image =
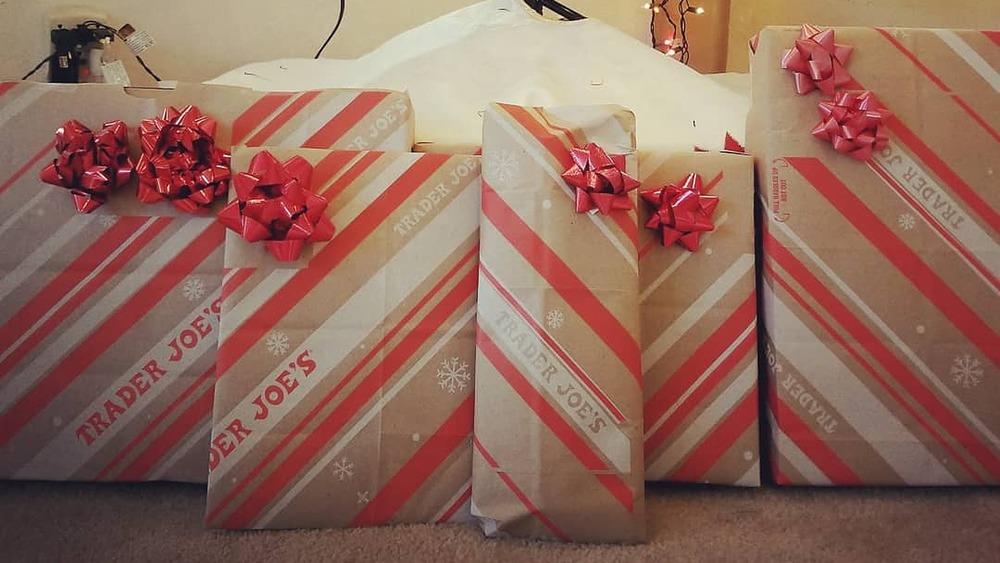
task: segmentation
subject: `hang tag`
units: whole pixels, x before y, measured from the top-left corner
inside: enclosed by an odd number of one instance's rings
[[[120,37],[122,37],[127,45],[134,54],[138,55],[147,50],[155,44],[155,40],[144,30],[137,30],[130,24],[125,24],[118,32]]]
[[[116,60],[111,62],[102,62],[103,75],[105,83],[114,84],[118,84],[124,86],[132,86],[129,77],[124,65],[121,60]]]

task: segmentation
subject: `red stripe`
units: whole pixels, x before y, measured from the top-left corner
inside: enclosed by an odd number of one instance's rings
[[[76,348],[71,352],[37,384],[10,408],[0,415],[0,448],[4,445],[44,408],[47,404],[66,388],[98,358],[114,345],[130,328],[142,318],[182,280],[219,248],[224,228],[220,223],[213,223],[205,232],[172,260],[143,287],[126,301]]]
[[[765,254],[770,256],[802,286],[851,336],[853,342],[861,345],[927,412],[932,418],[952,435],[985,467],[995,476],[1000,476],[1000,464],[995,456],[917,377],[910,372],[877,335],[869,329],[828,289],[778,241],[765,232]],[[947,442],[937,434],[929,424],[923,422],[914,409],[879,375],[881,371],[868,364],[815,313],[801,300],[800,304],[855,358],[907,412],[948,450]],[[774,269],[765,264],[766,269],[773,274]],[[785,285],[786,291],[790,291],[790,286]]]
[[[381,389],[387,374],[397,373],[423,345],[442,330],[445,322],[455,313],[462,304],[473,298],[476,288],[476,270],[470,270],[406,337],[354,388],[342,402],[308,432],[300,434],[301,429],[292,430],[291,435],[300,440],[299,445],[282,459],[281,464],[256,487],[243,502],[221,523],[224,528],[245,528],[253,522],[264,508],[268,506],[310,462],[325,451],[329,443],[344,427]],[[313,412],[325,405],[339,389],[326,396]]]
[[[603,391],[546,331],[532,317],[506,288],[502,286],[496,278],[484,265],[480,263],[480,269],[482,273],[508,304],[548,347],[550,351],[556,354],[576,376],[577,380],[590,390],[597,398],[611,413],[618,423],[623,423],[627,420],[624,415]]]
[[[525,107],[503,104],[497,105],[512,117],[518,123],[555,158],[563,170],[570,168],[573,163],[568,146],[557,137],[545,129],[531,114]]]
[[[319,193],[323,193],[327,190],[322,189],[333,176],[353,160],[360,153],[344,151],[332,151],[316,164],[313,169],[312,180],[312,191]]]
[[[54,141],[51,141],[38,153],[19,169],[6,181],[2,184],[0,184],[0,194],[4,193],[7,189],[17,181],[29,170],[34,166],[45,156],[54,149]]]
[[[605,344],[622,362],[641,385],[641,361],[638,342],[621,323],[604,305],[566,263],[546,243],[542,238],[525,223],[484,180],[482,186],[482,210],[487,219],[574,310],[602,340]]]
[[[613,475],[612,481],[599,479],[611,495],[631,514],[633,507],[633,493],[624,479],[597,454],[591,447],[548,401],[520,372],[493,341],[480,325],[477,331],[477,346],[494,368],[521,398],[525,405],[529,406],[546,426],[580,462],[588,472]]]
[[[839,179],[830,172],[817,158],[791,158],[785,159],[809,182],[863,235],[918,289],[971,341],[996,365],[1000,365],[1000,338],[938,275],[936,271],[925,264],[918,255],[881,222],[878,216]]]
[[[26,356],[32,352],[69,317],[101,290],[108,280],[119,274],[128,263],[143,250],[165,229],[172,219],[167,217],[155,219],[151,225],[136,238],[89,281],[74,294],[52,315],[33,332],[0,363],[0,379],[10,373]],[[60,287],[65,293],[54,296],[56,300],[61,299],[73,287]],[[133,221],[123,217],[117,222],[126,222],[127,228]],[[15,326],[11,328],[25,330],[31,325]],[[84,277],[94,271],[92,266],[91,269],[81,272]],[[48,311],[41,311],[36,321]],[[146,220],[137,218],[141,224]]]
[[[650,239],[640,250],[638,254],[640,261],[656,246],[661,243],[661,237],[657,236]],[[723,178],[724,172],[720,172],[710,180],[702,189],[702,193],[709,194]]]
[[[993,137],[994,141],[1000,142],[1000,134],[989,125],[985,119],[981,116],[958,95],[952,92],[951,96],[954,101],[975,121],[989,134]]]
[[[466,487],[462,494],[459,497],[446,511],[436,522],[438,524],[442,524],[448,522],[471,497],[472,491],[471,487]]]
[[[559,529],[552,520],[547,517],[527,496],[516,484],[508,474],[500,469],[496,461],[487,451],[478,438],[474,438],[474,444],[475,448],[495,471],[495,474],[502,480],[515,496],[529,512],[533,516],[539,520],[555,537],[562,541],[566,542],[570,541],[569,536]]]
[[[707,400],[709,394],[720,386],[727,376],[750,354],[754,353],[756,349],[756,335],[752,332],[742,339],[730,355],[714,370],[709,375],[664,421],[649,438],[645,439],[644,450],[647,458],[651,457],[694,411]],[[657,390],[657,394],[672,399],[679,397],[689,390],[691,386],[671,385],[672,380]],[[683,372],[677,371],[686,375],[700,376],[702,372]],[[669,407],[669,403],[665,403],[657,407]],[[656,421],[646,421],[651,424]]]
[[[220,294],[220,298],[224,300],[230,296],[240,286],[250,277],[256,272],[256,268],[237,268],[235,273],[230,276],[224,281]]]
[[[329,201],[333,200],[345,190],[353,183],[367,170],[379,160],[386,153],[370,151],[362,153],[362,157],[349,169],[334,181],[329,188],[323,191],[321,195]]]
[[[781,430],[817,467],[833,484],[844,486],[855,486],[864,484],[860,478],[812,428],[802,421],[783,399],[775,397],[772,403],[775,422]]]
[[[362,91],[344,108],[334,116],[315,133],[302,144],[302,148],[329,148],[334,146],[349,130],[358,125],[361,120],[389,95],[387,91]]]
[[[980,259],[972,253],[953,235],[949,231],[942,227],[939,221],[934,217],[913,197],[875,160],[868,160],[869,167],[885,181],[914,210],[924,218],[933,229],[939,233],[952,247],[956,251],[962,255],[974,269],[980,273],[994,289],[1000,290],[1000,281],[985,267]]]
[[[9,81],[7,82],[0,82],[0,96],[2,96],[19,84],[19,82],[13,81]]]
[[[400,509],[416,492],[460,446],[467,444],[473,428],[473,398],[470,394],[463,402],[442,424],[435,432],[381,489],[378,493],[353,520],[349,527],[377,525],[388,523]]]
[[[276,132],[285,125],[307,105],[321,93],[318,91],[309,91],[301,94],[289,104],[273,119],[268,124],[263,127],[246,142],[247,146],[255,147],[264,145],[267,140]]]
[[[199,397],[180,415],[158,435],[148,447],[137,456],[129,466],[124,469],[117,479],[119,481],[138,481],[144,478],[176,447],[179,442],[190,435],[195,428],[201,423],[207,424],[210,420],[212,411],[214,394],[214,386],[209,385]],[[208,437],[206,437],[203,446],[208,447]],[[206,457],[204,468],[207,472],[208,461]]]
[[[478,255],[478,244],[450,271],[433,287],[429,290],[427,296],[421,301],[376,343],[369,351],[325,398],[318,404],[270,451],[264,457],[230,493],[217,504],[207,516],[207,521],[212,521],[242,491],[244,487],[255,479],[291,442],[321,411],[344,388],[355,378],[359,372],[380,353],[387,345],[417,314],[469,260]]]
[[[994,31],[986,30],[982,32],[985,36],[991,40],[998,46],[1000,46],[1000,31]]]
[[[232,145],[246,144],[242,142],[253,130],[257,126],[268,116],[272,114],[282,105],[294,95],[291,93],[268,93],[256,102],[245,112],[234,120],[232,131]]]
[[[644,418],[647,431],[663,416],[675,399],[692,386],[709,367],[731,344],[735,343],[746,327],[756,321],[756,302],[755,295],[752,291],[744,300],[708,338],[678,367],[670,378],[645,401]],[[648,370],[654,366],[646,366]]]
[[[448,155],[424,154],[391,185],[351,223],[341,229],[338,235],[310,260],[309,267],[299,271],[283,286],[282,291],[277,293],[261,306],[225,340],[220,343],[217,365],[219,377],[225,377],[233,365],[274,326],[276,322],[287,314],[290,308],[288,296],[305,296],[314,288],[338,265],[389,216],[450,158]]]
[[[707,473],[715,466],[725,453],[729,451],[740,437],[749,431],[757,419],[758,399],[756,390],[752,389],[728,415],[712,431],[690,454],[681,466],[667,476],[668,480],[683,482],[704,482],[707,477]]]

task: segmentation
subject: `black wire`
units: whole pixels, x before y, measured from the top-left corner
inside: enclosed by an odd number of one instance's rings
[[[147,65],[139,55],[135,55],[135,57],[140,64],[147,73],[158,82],[161,81],[160,77],[155,74]]]
[[[346,0],[340,0],[340,7],[336,23],[333,29],[322,45],[316,53],[313,59],[318,59],[338,30],[343,20],[346,6]]]
[[[51,61],[55,54],[51,54],[44,58],[29,72],[21,78],[22,81],[27,79],[38,71],[45,63]]]

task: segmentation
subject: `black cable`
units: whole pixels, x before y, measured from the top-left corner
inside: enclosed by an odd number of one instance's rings
[[[336,23],[333,29],[322,45],[316,53],[313,59],[318,59],[338,30],[343,20],[346,6],[346,0],[340,0],[340,7]]]
[[[147,73],[159,83],[161,81],[160,77],[155,74],[147,65],[140,56],[136,54],[135,57],[140,64]]]
[[[50,55],[44,58],[29,72],[21,78],[22,81],[27,79],[38,71],[44,64],[48,62],[53,58],[54,54],[50,54]]]

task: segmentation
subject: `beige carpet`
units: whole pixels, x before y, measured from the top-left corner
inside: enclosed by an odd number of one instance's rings
[[[207,531],[200,526],[205,494],[202,487],[166,483],[112,485],[0,482],[0,562],[30,561],[155,561],[186,562],[213,561],[476,561],[724,561],[942,561],[997,561],[1000,556],[1000,489],[786,489],[736,490],[732,489],[649,487],[648,495],[650,542],[642,546],[571,546],[530,542],[485,540],[475,526],[407,526],[346,530],[241,532]]]

